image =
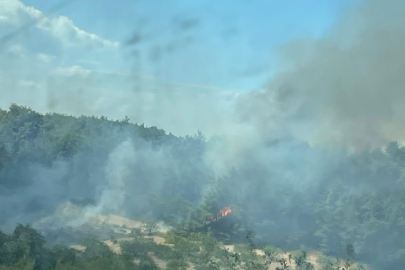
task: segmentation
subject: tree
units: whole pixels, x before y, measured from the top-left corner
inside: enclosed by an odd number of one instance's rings
[[[300,266],[305,264],[307,257],[307,253],[304,251],[300,249],[301,250],[296,250],[292,252],[292,257],[294,260],[297,266]]]
[[[107,245],[102,242],[98,241],[94,239],[84,239],[82,244],[86,247],[84,251],[81,255],[81,257],[87,260],[96,258],[100,258],[113,256],[112,252]]]
[[[281,250],[273,246],[265,246],[263,249],[264,252],[267,258],[270,262],[275,262],[276,260],[276,255],[282,252],[281,251]],[[291,261],[292,257],[290,253],[289,256],[289,262],[291,266]]]
[[[145,222],[144,221],[143,228],[149,233],[147,234],[151,235],[159,229],[159,227],[156,221],[150,219]]]
[[[74,250],[73,249],[63,245],[57,244],[52,249],[52,251],[54,255],[57,262],[62,264],[73,263],[76,261],[76,254]]]
[[[357,256],[353,245],[351,244],[347,244],[342,252],[342,257],[344,261],[345,267],[348,268],[355,262]]]

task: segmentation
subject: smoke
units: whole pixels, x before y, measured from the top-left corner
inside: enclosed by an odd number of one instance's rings
[[[107,187],[103,190],[97,210],[101,213],[107,211],[114,213],[119,213],[120,209],[122,209],[124,202],[126,193],[125,184],[125,180],[130,174],[130,168],[136,163],[134,148],[130,141],[126,141],[118,146],[110,155],[107,163],[106,172],[108,181]]]
[[[63,192],[59,191],[59,194],[55,194],[56,190],[60,189],[60,183],[53,187],[48,187],[48,191],[43,190],[43,196],[49,199],[52,194],[56,195],[50,200],[49,205],[57,207],[47,215],[34,223],[34,227],[44,229],[61,229],[68,226],[75,227],[81,226],[100,216],[106,215],[117,214],[124,216],[129,215],[131,209],[144,207],[148,202],[148,198],[142,198],[140,194],[148,189],[142,186],[142,181],[135,178],[144,176],[135,173],[134,169],[144,162],[145,156],[152,159],[155,164],[155,169],[163,171],[165,166],[164,163],[163,150],[155,151],[151,150],[147,145],[145,150],[137,149],[132,140],[129,136],[128,138],[114,147],[108,155],[105,160],[101,157],[96,157],[91,154],[87,155],[87,158],[97,159],[97,163],[104,163],[105,165],[99,168],[94,168],[89,172],[98,176],[83,192],[91,192],[95,195],[83,194],[77,194],[78,190],[83,187],[83,183],[76,185],[70,175],[67,189]],[[158,178],[153,181],[155,191],[159,191],[163,188]],[[41,172],[37,174],[43,179],[48,179],[50,183],[54,184],[55,180]],[[135,204],[131,205],[127,200],[132,196],[140,196],[131,201]],[[81,177],[74,172],[73,176],[79,177],[79,181],[88,180]],[[39,188],[44,188],[43,183],[34,183]],[[75,205],[68,202],[79,202],[82,201],[81,205]],[[58,171],[58,167],[54,165],[51,171]],[[63,174],[68,177],[69,172],[64,169]],[[70,160],[64,162],[65,167],[69,166]],[[82,199],[87,197],[90,201],[90,203]],[[34,207],[31,212],[38,211]],[[61,196],[65,197],[70,192],[67,198],[60,198]],[[80,162],[79,160],[74,160],[73,163]],[[128,188],[135,185],[133,189]],[[32,187],[28,190],[32,191]]]
[[[280,73],[268,83],[265,91],[251,93],[240,101],[240,109],[243,120],[256,123],[263,136],[291,136],[305,140],[315,144],[346,146],[354,150],[369,147],[379,147],[392,140],[402,141],[404,136],[404,110],[402,105],[405,99],[403,70],[405,66],[402,48],[405,42],[405,21],[400,11],[405,7],[402,1],[390,0],[392,1],[367,1],[361,5],[357,5],[344,15],[339,23],[322,39],[304,39],[291,42],[280,48],[279,65],[282,69]]]
[[[316,247],[319,242],[313,235],[316,230],[314,207],[321,193],[334,185],[349,195],[357,195],[374,190],[394,191],[399,184],[389,186],[381,182],[381,177],[371,184],[364,179],[373,179],[368,171],[356,174],[354,167],[364,168],[354,162],[349,152],[382,147],[392,140],[403,141],[405,112],[404,70],[405,18],[401,12],[405,9],[405,2],[397,0],[360,1],[346,12],[323,38],[303,38],[285,44],[278,49],[278,71],[261,91],[246,92],[187,83],[175,83],[159,75],[159,66],[142,62],[140,66],[156,71],[156,75],[134,73],[93,70],[75,65],[59,65],[64,58],[55,51],[56,57],[32,54],[23,46],[10,46],[0,60],[16,65],[4,67],[0,83],[10,91],[1,93],[0,105],[4,107],[12,101],[31,106],[40,111],[54,111],[76,115],[104,115],[117,119],[126,115],[134,122],[157,126],[175,134],[192,134],[199,129],[210,138],[191,137],[165,139],[157,145],[144,139],[135,130],[114,128],[101,125],[102,134],[89,136],[89,148],[68,158],[52,161],[51,166],[30,165],[24,175],[30,185],[15,187],[15,193],[0,192],[0,203],[11,207],[0,210],[1,217],[6,217],[2,227],[9,229],[17,222],[36,222],[37,227],[52,226],[57,227],[82,225],[93,215],[118,213],[135,219],[149,215],[153,208],[150,198],[155,195],[165,198],[184,197],[195,206],[199,206],[210,189],[225,183],[221,191],[225,194],[218,203],[222,206],[234,203],[243,208],[247,226],[261,235],[264,240],[290,248],[295,248],[304,242],[310,247]],[[142,51],[143,36],[134,35],[129,41],[130,45],[139,46],[139,56],[148,51],[155,64],[162,63],[169,58],[162,50],[157,53],[155,44]],[[190,19],[176,21],[178,30],[190,32],[203,26],[204,20]],[[4,170],[2,176],[13,179],[14,170]],[[64,204],[68,201],[83,203],[80,207]],[[262,71],[262,65],[251,70],[257,73]],[[395,177],[396,173],[387,172],[384,176]],[[117,47],[107,49],[113,56]],[[190,68],[190,74],[200,70]],[[11,141],[12,137],[4,137],[4,141]],[[24,71],[35,70],[34,75]],[[206,61],[216,60],[214,55]],[[166,75],[170,77],[170,65]]]

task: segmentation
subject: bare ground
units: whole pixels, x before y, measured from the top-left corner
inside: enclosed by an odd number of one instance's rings
[[[115,215],[110,215],[108,216],[97,216],[94,221],[98,223],[106,223],[115,226],[125,227],[130,229],[135,228],[142,229],[142,223],[138,221],[130,220],[130,219]],[[321,266],[319,265],[318,260],[322,255],[319,251],[312,251],[308,253],[307,262],[312,263],[310,264],[314,265],[314,270],[321,270]],[[103,242],[110,248],[111,252],[112,251],[118,254],[122,253],[119,244],[119,243],[123,241],[131,240],[133,238],[127,237],[117,239],[117,243],[113,243],[112,241],[108,240]],[[156,235],[150,236],[143,236],[146,238],[152,239],[155,243],[164,245],[173,246],[172,244],[168,244],[162,236]],[[159,267],[165,270],[167,266],[167,262],[163,261],[158,258],[151,252],[147,253]],[[294,268],[296,267],[295,263],[292,259],[290,265],[289,260],[290,252],[286,252],[276,256],[279,258],[284,258],[290,266]],[[232,245],[224,245],[223,247],[231,252],[234,252],[236,246]],[[74,245],[70,247],[83,251],[86,247],[79,245]],[[276,270],[276,267],[280,265],[277,263],[272,263],[268,269],[269,270]],[[256,253],[259,255],[264,256],[264,251],[260,249],[256,249]],[[195,269],[193,265],[189,264],[188,270],[193,270]]]

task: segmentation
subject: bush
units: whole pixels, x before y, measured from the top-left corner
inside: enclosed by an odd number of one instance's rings
[[[299,270],[312,270],[316,269],[314,268],[314,264],[313,266],[312,264],[308,262],[305,262],[300,265],[298,267],[298,264],[296,269]]]
[[[184,258],[177,258],[179,259],[174,259],[169,261],[167,265],[167,269],[170,270],[186,270],[188,266],[188,265]]]
[[[307,257],[307,253],[305,251],[301,250],[293,250],[291,254],[297,266],[300,266],[305,264]]]
[[[63,245],[55,245],[52,249],[54,255],[57,262],[64,264],[69,263],[74,263],[76,259],[76,251],[71,248],[67,247]]]
[[[135,239],[137,240],[128,241],[124,241],[120,243],[120,245],[122,253],[130,256],[134,258],[143,259],[149,256],[146,254],[151,250],[154,243],[145,239]]]
[[[131,230],[131,236],[134,237],[141,237],[142,235],[142,233],[140,229],[138,228],[134,228],[132,229]]]
[[[92,239],[87,239],[83,241],[83,245],[87,248],[85,250],[81,255],[81,257],[86,260],[97,258],[111,257],[113,254],[111,250],[109,249],[107,245],[102,242]]]
[[[273,246],[265,246],[263,249],[264,252],[267,258],[270,262],[275,262],[276,258],[276,255],[282,252],[282,250]]]
[[[338,270],[339,266],[338,260],[335,258],[330,257],[326,256],[321,256],[320,258],[319,256],[317,263],[321,266],[321,270]]]

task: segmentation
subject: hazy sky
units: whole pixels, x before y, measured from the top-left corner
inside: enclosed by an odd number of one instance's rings
[[[41,112],[53,111],[76,115],[105,115],[115,119],[128,115],[133,122],[155,125],[175,134],[190,134],[200,129],[207,134],[217,130],[229,121],[224,112],[241,92],[261,89],[276,71],[278,50],[283,45],[298,38],[321,38],[334,26],[343,12],[356,0],[329,0],[253,1],[199,1],[156,1],[136,1],[118,0],[114,1],[74,0],[67,5],[0,44],[0,107],[7,108],[12,102],[30,107]],[[0,0],[0,38],[20,28],[28,22],[39,19],[58,2],[45,0]]]
[[[105,48],[90,53],[77,50],[63,52],[70,56],[65,59],[64,65],[78,65],[91,69],[124,69],[134,66],[134,59],[129,56],[125,43],[136,30],[145,36],[138,44],[143,62],[140,68],[141,72],[158,76],[171,81],[218,86],[235,89],[249,90],[260,88],[269,78],[275,68],[273,55],[276,48],[292,39],[303,36],[321,37],[335,21],[340,14],[353,0],[293,0],[285,1],[263,0],[255,1],[227,0],[203,1],[199,0],[165,1],[120,0],[110,1],[83,0],[73,2],[56,13],[68,17],[76,27],[105,39],[120,43],[120,47],[113,53]],[[42,11],[48,11],[56,1],[40,0],[24,0],[24,4]],[[153,64],[146,60],[152,54],[160,49],[160,59]],[[163,53],[170,44],[180,48],[170,53]],[[176,20],[184,25],[183,32],[176,26]],[[4,5],[17,0],[3,0]],[[44,48],[44,53],[51,52]]]

